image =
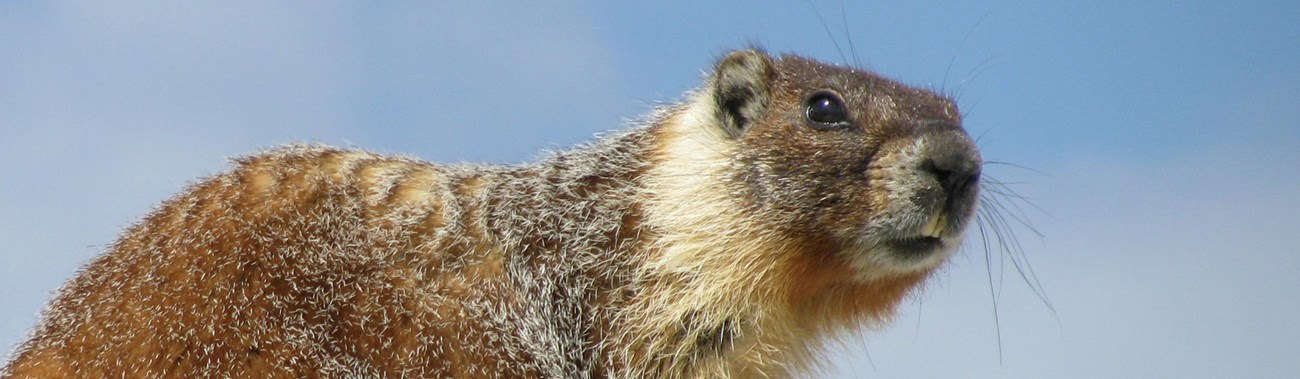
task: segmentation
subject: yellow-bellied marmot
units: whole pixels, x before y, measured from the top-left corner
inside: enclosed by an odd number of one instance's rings
[[[636,127],[526,165],[513,167],[448,165],[324,147],[291,146],[239,159],[234,169],[192,185],[134,226],[60,291],[33,334],[1,372],[3,377],[575,377],[780,377],[800,373],[815,362],[822,338],[882,320],[956,248],[977,202],[981,161],[952,100],[860,70],[746,49],[722,58],[704,84],[679,104],[657,110]]]

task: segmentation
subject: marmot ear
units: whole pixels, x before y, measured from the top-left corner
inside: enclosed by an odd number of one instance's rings
[[[718,118],[729,135],[737,137],[765,113],[769,102],[770,87],[775,73],[772,60],[767,54],[756,50],[741,50],[729,54],[717,63],[712,84],[712,92],[718,111]]]

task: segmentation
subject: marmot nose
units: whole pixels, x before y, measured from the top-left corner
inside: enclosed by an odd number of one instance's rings
[[[935,159],[931,158],[923,162],[922,169],[934,176],[947,195],[951,197],[958,197],[970,190],[978,182],[980,173],[977,166],[966,164],[969,160],[943,159]]]
[[[949,197],[962,197],[969,191],[977,187],[981,171],[982,161],[974,144],[964,131],[952,124],[941,124],[923,129],[921,137],[924,141],[923,158],[920,168],[933,176]]]

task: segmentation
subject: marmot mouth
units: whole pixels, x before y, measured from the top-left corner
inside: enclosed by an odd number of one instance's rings
[[[888,249],[900,255],[911,257],[917,257],[926,255],[939,250],[945,245],[941,238],[928,236],[917,236],[885,241],[884,244]]]
[[[908,237],[889,239],[883,243],[896,254],[910,258],[922,257],[939,250],[946,246],[943,239],[950,219],[946,211],[938,211],[933,214],[926,223],[917,230],[915,235]]]

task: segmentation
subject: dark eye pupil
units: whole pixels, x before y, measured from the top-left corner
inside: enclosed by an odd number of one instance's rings
[[[808,103],[807,115],[808,119],[814,122],[826,124],[832,124],[845,122],[847,118],[846,111],[843,103],[837,98],[829,94],[819,94],[813,96]]]

